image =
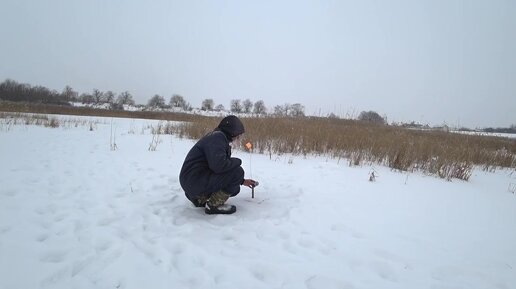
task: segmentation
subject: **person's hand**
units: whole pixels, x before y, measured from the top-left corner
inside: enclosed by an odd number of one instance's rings
[[[257,186],[258,186],[259,183],[257,181],[250,179],[244,179],[244,181],[242,185],[245,186],[250,187],[248,188],[253,188]]]

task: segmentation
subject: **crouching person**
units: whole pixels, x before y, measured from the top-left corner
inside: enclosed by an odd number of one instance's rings
[[[258,183],[250,179],[244,179],[244,171],[241,166],[242,162],[240,159],[231,157],[231,150],[230,143],[245,132],[244,126],[238,117],[231,115],[224,118],[216,128],[198,141],[191,149],[187,155],[183,164],[179,177],[181,186],[185,192],[186,197],[197,207],[205,207],[206,214],[231,214],[237,211],[234,205],[225,204],[228,199],[237,195],[240,191],[240,186],[243,185],[252,188]]]

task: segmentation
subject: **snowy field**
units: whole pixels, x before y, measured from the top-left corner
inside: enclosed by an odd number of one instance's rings
[[[516,139],[516,134],[504,133],[491,133],[485,132],[467,131],[452,131],[450,132],[456,133],[469,135],[482,136],[490,136],[506,138],[512,139]]]
[[[71,123],[56,128],[28,125],[0,125],[0,289],[27,288],[135,288],[322,288],[429,288],[434,289],[469,288],[516,289],[516,173],[502,170],[492,173],[475,170],[469,182],[454,180],[450,182],[430,176],[395,172],[383,167],[375,167],[378,177],[376,182],[368,182],[371,167],[348,167],[347,162],[317,157],[251,155],[234,149],[234,156],[242,158],[248,176],[261,182],[252,199],[250,189],[242,187],[241,194],[229,201],[239,209],[233,216],[209,216],[188,202],[179,185],[178,176],[183,159],[194,142],[168,135],[161,136],[155,151],[147,150],[153,138],[150,128],[157,121],[101,118],[61,117],[86,120],[78,125]]]

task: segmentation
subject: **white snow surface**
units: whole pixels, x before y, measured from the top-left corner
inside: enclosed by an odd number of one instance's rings
[[[234,215],[205,215],[203,209],[193,207],[185,197],[177,178],[184,158],[194,141],[163,134],[155,151],[148,151],[152,138],[150,127],[158,122],[145,120],[72,117],[83,121],[75,125],[71,122],[56,128],[28,125],[0,125],[0,288],[154,288],[444,288],[516,288],[516,197],[514,193],[516,174],[503,169],[493,173],[475,170],[469,182],[454,180],[450,182],[432,176],[395,172],[383,167],[374,168],[379,178],[374,182],[368,182],[371,167],[349,167],[347,162],[318,156],[267,156],[234,150],[233,155],[242,159],[246,175],[261,182],[252,199],[250,189],[242,187],[241,193],[228,201],[238,207]],[[115,135],[116,150],[111,150],[110,135]]]

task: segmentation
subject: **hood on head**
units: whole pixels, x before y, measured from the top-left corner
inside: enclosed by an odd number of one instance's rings
[[[237,117],[233,115],[228,115],[230,116],[225,117],[220,123],[217,128],[224,132],[225,133],[232,138],[234,138],[244,133],[245,131],[244,126],[240,119]]]

